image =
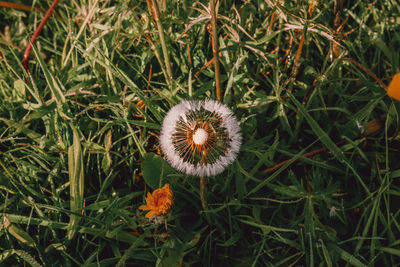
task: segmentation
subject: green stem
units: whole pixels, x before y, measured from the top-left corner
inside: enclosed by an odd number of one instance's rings
[[[200,177],[200,196],[202,207],[205,212],[207,221],[210,222],[209,214],[207,213],[208,209],[207,202],[205,195],[206,182],[206,178],[204,177]]]
[[[170,87],[172,84],[172,72],[171,65],[167,48],[163,29],[160,19],[160,14],[158,6],[156,0],[151,0],[154,11],[154,15],[159,36],[163,53],[168,77],[167,82]]]

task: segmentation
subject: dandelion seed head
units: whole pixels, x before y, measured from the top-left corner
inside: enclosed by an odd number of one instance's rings
[[[193,138],[193,142],[197,145],[203,145],[208,139],[209,134],[208,133],[205,129],[201,128],[198,128],[194,133],[192,137]]]
[[[214,100],[207,99],[192,101],[185,100],[172,108],[166,115],[163,122],[160,137],[160,141],[161,149],[165,155],[169,163],[175,168],[187,174],[198,176],[212,176],[220,173],[235,160],[240,149],[241,141],[241,136],[238,122],[232,111],[226,105]]]

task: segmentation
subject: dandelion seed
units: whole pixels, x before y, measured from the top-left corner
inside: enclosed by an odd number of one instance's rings
[[[154,190],[152,193],[148,192],[146,199],[146,204],[139,207],[140,210],[149,210],[145,217],[155,221],[157,224],[164,219],[163,215],[167,214],[170,210],[173,204],[173,193],[168,183],[161,188]]]
[[[339,209],[334,206],[332,206],[329,210],[329,217],[331,218],[335,216],[336,215],[336,211]]]
[[[234,161],[239,151],[241,143],[241,136],[238,122],[232,111],[226,105],[214,100],[207,99],[203,100],[189,101],[185,100],[171,109],[167,114],[164,119],[160,136],[160,141],[161,149],[165,155],[169,163],[178,170],[190,175],[201,176],[213,176],[223,172],[224,169]]]
[[[363,129],[363,126],[361,122],[357,120],[355,122],[358,129],[361,130]]]
[[[392,98],[396,99],[396,100],[400,101],[400,72],[394,75],[392,80],[389,85],[387,90],[387,94]]]

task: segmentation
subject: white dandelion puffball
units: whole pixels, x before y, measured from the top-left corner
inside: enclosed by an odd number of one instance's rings
[[[170,109],[163,120],[160,136],[160,141],[161,149],[171,166],[184,173],[201,177],[208,176],[214,176],[221,173],[224,169],[234,161],[239,151],[241,143],[241,137],[239,123],[231,110],[225,105],[217,101],[209,99],[192,101],[184,100],[179,104]]]

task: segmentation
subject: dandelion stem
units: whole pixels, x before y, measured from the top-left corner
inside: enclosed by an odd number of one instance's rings
[[[203,210],[206,211],[208,210],[207,201],[205,195],[206,182],[206,178],[203,176],[204,177],[200,177],[200,197]],[[204,214],[206,214],[206,218],[209,222],[210,221],[208,212]]]
[[[220,72],[218,54],[218,41],[216,25],[217,21],[217,15],[215,9],[215,4],[214,0],[210,0],[210,7],[211,19],[212,35],[212,39],[213,59],[215,72],[216,92],[216,96],[217,100],[221,101],[221,97],[220,78]]]
[[[154,13],[154,17],[158,31],[159,36],[163,53],[164,57],[165,65],[167,72],[168,77],[167,82],[170,87],[172,84],[172,72],[171,65],[167,48],[163,29],[160,19],[160,14],[158,6],[156,0],[151,0],[152,5]]]
[[[200,179],[200,197],[203,210],[207,213],[205,213],[207,221],[210,222],[209,215],[207,212],[208,208],[207,202],[205,194],[206,186],[206,180],[205,176],[201,176]],[[203,159],[203,164],[204,162],[204,157]],[[210,0],[212,1],[214,0]]]

